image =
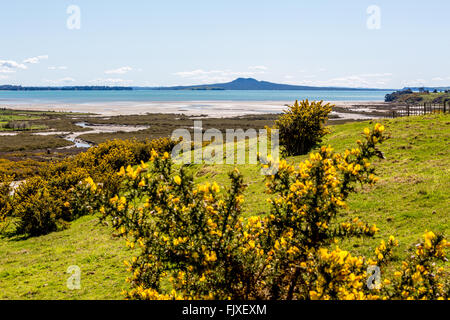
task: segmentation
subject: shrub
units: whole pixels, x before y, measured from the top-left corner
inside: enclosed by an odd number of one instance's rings
[[[14,176],[14,180],[20,181],[32,176],[38,174],[40,168],[44,167],[47,164],[44,162],[40,162],[35,160],[29,159],[18,161],[13,161],[6,159],[0,159],[0,171],[5,175]]]
[[[0,175],[0,231],[4,230],[6,219],[10,214],[12,210],[11,197],[10,195],[11,191],[11,184],[13,179],[11,176],[3,175],[4,174]]]
[[[387,288],[384,290],[388,296],[406,299],[447,299],[450,297],[449,286],[449,281],[448,274],[445,274],[444,269],[436,266],[436,261],[448,262],[445,250],[450,245],[442,235],[437,235],[430,231],[423,235],[423,240],[415,246],[415,254],[402,263],[402,270],[395,272],[395,276],[392,288]]]
[[[99,208],[98,203],[110,198],[118,192],[122,178],[115,173],[123,166],[129,164],[135,164],[150,159],[151,150],[170,151],[177,142],[167,138],[163,138],[151,141],[141,142],[134,140],[117,140],[109,141],[73,157],[57,162],[51,163],[41,169],[38,175],[25,181],[19,188],[14,196],[14,205],[7,210],[5,205],[3,217],[11,216],[15,218],[16,224],[16,234],[35,236],[41,235],[67,227],[69,222],[81,216],[92,213],[97,212]],[[96,179],[95,185],[91,177]],[[0,198],[0,206],[2,206],[2,198]],[[102,188],[97,188],[98,183]]]
[[[14,196],[14,210],[12,215],[15,219],[16,229],[16,234],[34,236],[38,236],[67,227],[63,217],[68,215],[67,211],[67,206],[64,206],[64,194],[55,194],[49,183],[40,177],[34,177],[29,179],[18,187]]]
[[[150,155],[152,148],[161,152],[170,152],[178,142],[167,138],[159,138],[161,139],[149,140],[142,142],[135,140],[111,140],[89,149],[85,152],[78,155],[72,159],[67,161],[77,167],[84,168],[89,171],[89,174],[95,179],[107,172],[116,172],[123,166],[139,164],[142,161],[146,162],[150,159]]]
[[[332,109],[332,105],[323,103],[322,101],[309,103],[308,99],[300,102],[296,101],[294,105],[288,107],[275,123],[275,128],[279,129],[280,139],[280,143],[287,155],[298,155],[307,153],[312,148],[319,143],[324,135],[328,133],[325,124]]]

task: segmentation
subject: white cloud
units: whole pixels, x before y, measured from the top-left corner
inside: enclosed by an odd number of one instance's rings
[[[265,66],[259,65],[261,66],[251,66],[247,69],[261,71],[266,71],[268,68]]]
[[[0,80],[6,79],[10,78],[8,76],[4,75],[0,75]]]
[[[307,80],[307,78],[315,78],[315,75],[311,75],[303,76],[303,80],[296,81],[290,80],[290,83],[293,83],[301,85],[314,86],[321,86],[344,87],[371,87],[376,88],[385,87],[390,82],[392,74],[390,73],[376,73],[372,74],[367,74],[351,75],[333,78],[326,80]]]
[[[49,56],[47,55],[40,55],[42,56],[38,56],[30,58],[24,60],[23,63],[32,64],[36,64],[40,62],[41,60],[45,60],[49,58]]]
[[[51,66],[47,68],[50,70],[66,70],[69,68],[65,66]]]
[[[0,68],[0,73],[15,73],[16,71],[12,69],[1,67]]]
[[[124,74],[128,72],[133,70],[134,69],[128,66],[126,66],[117,69],[109,70],[105,71],[105,74]]]
[[[418,87],[425,86],[425,83],[428,82],[424,79],[416,79],[414,80],[402,81],[402,86],[407,87]]]
[[[70,77],[66,77],[64,78],[59,79],[55,80],[52,80],[44,79],[44,82],[49,84],[52,85],[65,85],[70,84],[75,82],[76,80]]]
[[[258,75],[264,74],[266,72],[260,67],[264,66],[256,66],[259,68],[255,70],[255,67],[249,67],[249,69],[253,68],[253,71],[243,71],[221,70],[206,70],[200,69],[189,71],[176,72],[174,75],[184,78],[197,81],[201,83],[210,83],[215,82],[215,83],[232,81],[236,78],[243,77],[254,77]]]
[[[434,81],[445,81],[445,79],[440,77],[436,77],[431,79]]]
[[[376,77],[374,78],[383,77],[390,77],[394,74],[390,73],[375,73],[371,74],[363,74],[359,76],[364,77],[370,77],[368,78]]]
[[[17,63],[16,61],[8,60],[0,60],[0,69],[4,70],[7,69],[27,69],[27,66],[23,64]]]
[[[99,79],[94,79],[89,81],[90,84],[101,86],[105,85],[106,86],[111,85],[116,86],[121,85],[121,86],[125,85],[129,85],[134,81],[130,80],[126,80],[118,78],[105,78],[107,79],[101,78],[97,78]]]
[[[179,72],[173,73],[176,75],[182,77],[194,77],[207,75],[214,74],[219,74],[225,72],[223,71],[217,70],[207,71],[200,69],[196,69],[198,70],[188,71]]]

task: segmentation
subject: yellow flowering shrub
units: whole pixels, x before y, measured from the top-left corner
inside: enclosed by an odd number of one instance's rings
[[[2,231],[6,226],[6,220],[12,210],[12,200],[10,195],[11,191],[11,185],[13,178],[10,176],[4,175],[0,175],[0,231]]]
[[[294,105],[288,107],[275,123],[275,128],[279,130],[280,138],[280,144],[287,155],[297,155],[304,154],[311,150],[316,145],[321,142],[322,137],[328,133],[328,129],[324,126],[332,109],[332,105],[323,103],[323,101],[315,101],[311,102],[305,100],[300,102],[295,101]]]
[[[122,180],[116,173],[124,164],[136,164],[144,160],[148,160],[152,149],[163,151],[171,150],[176,142],[166,138],[142,142],[132,140],[115,140],[106,142],[90,149],[85,152],[58,162],[50,163],[40,170],[39,174],[23,182],[10,200],[9,192],[4,192],[9,196],[0,196],[0,218],[12,217],[16,225],[15,233],[31,236],[38,236],[67,227],[69,222],[81,216],[95,212],[100,209],[99,203],[110,198],[117,193]],[[4,189],[9,188],[9,183],[0,183],[0,188]],[[93,177],[96,181],[94,184]]]
[[[64,217],[68,215],[68,208],[63,205],[66,195],[57,191],[56,189],[52,188],[48,181],[38,176],[29,179],[18,187],[14,195],[13,204],[14,210],[12,210],[11,216],[14,217],[15,231],[16,234],[33,236],[38,236],[67,227]]]
[[[440,300],[450,298],[449,285],[449,278],[442,267],[437,267],[436,261],[448,262],[445,251],[450,245],[442,235],[435,235],[432,231],[428,231],[423,236],[424,240],[415,246],[415,253],[407,260],[402,262],[402,266],[401,271],[396,271],[391,290],[387,289],[387,295],[398,297],[405,299],[433,299]]]

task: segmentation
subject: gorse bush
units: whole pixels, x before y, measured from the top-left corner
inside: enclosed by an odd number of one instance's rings
[[[150,158],[151,149],[163,152],[172,150],[177,142],[166,138],[156,140],[141,142],[134,140],[115,140],[106,142],[73,157],[49,164],[40,170],[39,174],[24,181],[16,191],[12,199],[8,196],[0,195],[0,213],[3,220],[10,219],[16,224],[15,233],[22,235],[37,236],[68,227],[69,222],[81,216],[95,212],[100,209],[94,205],[105,198],[109,199],[117,193],[123,179],[115,173],[125,164],[137,164]],[[97,191],[93,186],[92,177],[103,187]],[[4,189],[9,188],[9,183],[1,183],[0,188]]]
[[[316,102],[311,102],[305,100],[301,102],[295,101],[294,105],[288,107],[275,123],[275,128],[279,130],[280,138],[280,144],[287,155],[298,155],[305,154],[310,151],[313,147],[320,143],[323,136],[328,133],[325,124],[332,109],[332,105],[323,103],[322,101]]]
[[[41,162],[34,160],[28,159],[20,161],[13,161],[6,159],[0,159],[0,170],[4,175],[13,176],[15,180],[20,181],[32,176],[38,174],[39,168],[45,166],[46,164],[45,162]]]
[[[37,236],[45,234],[64,228],[66,225],[64,217],[69,216],[68,208],[63,205],[64,201],[65,195],[56,191],[47,181],[38,176],[29,179],[17,188],[14,197],[14,206],[13,215],[16,227],[16,234],[33,236]]]
[[[11,176],[5,175],[0,175],[0,233],[5,227],[6,217],[11,214],[12,208],[12,200],[10,195],[11,191],[11,184],[13,179]]]
[[[125,297],[133,299],[366,299],[421,298],[440,299],[448,297],[448,289],[434,263],[438,259],[445,260],[445,249],[449,245],[442,236],[428,232],[423,243],[418,245],[416,255],[403,264],[403,270],[395,280],[378,283],[370,290],[366,284],[368,265],[375,265],[385,270],[392,257],[397,241],[392,237],[377,248],[372,259],[354,256],[338,247],[339,239],[351,237],[372,237],[378,230],[375,225],[369,225],[358,219],[352,219],[338,224],[335,219],[338,212],[347,206],[346,201],[349,195],[356,191],[355,184],[374,184],[377,180],[369,159],[382,154],[375,145],[385,141],[384,127],[377,124],[373,131],[366,129],[356,148],[336,154],[331,147],[323,147],[297,166],[280,161],[278,173],[268,177],[267,186],[271,210],[265,214],[244,219],[242,210],[244,185],[242,176],[236,168],[230,175],[231,186],[223,191],[216,183],[194,184],[192,176],[187,174],[185,168],[175,169],[168,153],[152,152],[150,163],[119,170],[118,176],[125,178],[120,192],[104,203],[100,210],[104,220],[109,219],[118,234],[126,238],[127,246],[138,249],[138,255],[125,262],[130,273],[127,280],[132,285]]]

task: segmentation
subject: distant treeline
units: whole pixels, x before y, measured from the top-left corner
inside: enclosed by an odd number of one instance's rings
[[[432,92],[421,87],[419,92],[415,92],[410,88],[394,92],[385,96],[385,102],[410,103],[414,103],[418,104],[427,103],[434,103],[438,104],[447,103],[447,101],[450,101],[450,90],[439,91],[436,89]]]
[[[99,91],[122,90],[128,90],[130,91],[134,89],[131,87],[121,87],[113,86],[115,87],[107,86],[75,86],[53,87],[28,87],[9,85],[0,85],[0,91],[78,91]]]

